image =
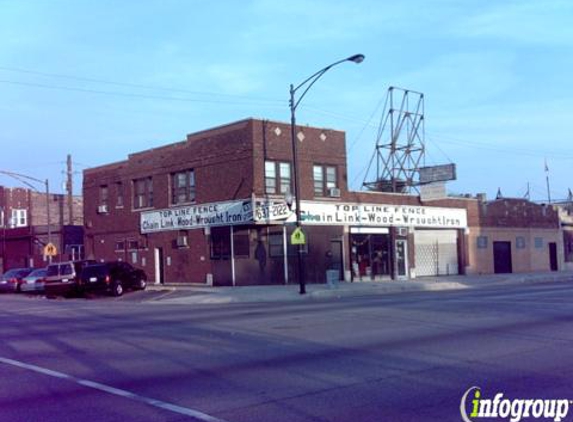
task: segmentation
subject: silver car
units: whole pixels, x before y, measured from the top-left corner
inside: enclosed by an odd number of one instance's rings
[[[42,269],[37,269],[32,272],[27,276],[23,278],[23,281],[20,286],[20,292],[40,291],[44,291],[44,284],[47,272],[47,268],[40,268]]]

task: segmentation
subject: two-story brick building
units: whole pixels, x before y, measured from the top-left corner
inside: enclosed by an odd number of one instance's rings
[[[54,260],[77,258],[83,255],[83,199],[75,195],[72,199],[72,213],[70,217],[69,196],[60,194],[50,194],[48,202],[45,194],[22,188],[9,188],[0,186],[0,270],[4,271],[11,268],[32,266],[38,267],[45,266],[48,260],[44,255],[44,247],[49,241],[57,248],[57,254]],[[48,230],[48,205],[50,209],[50,230]]]
[[[293,192],[290,126],[285,123],[248,119],[186,136],[185,141],[129,155],[127,160],[83,171],[87,255],[97,259],[123,259],[145,269],[155,282],[188,282],[219,285],[279,284],[292,283],[296,275],[296,252],[289,240],[294,227],[295,215],[284,199],[287,192]],[[345,134],[337,130],[298,126],[296,131],[301,191],[301,216],[307,239],[304,251],[306,281],[324,282],[327,269],[337,270],[340,278],[348,280],[409,278],[424,275],[465,273],[471,266],[470,228],[480,226],[480,207],[477,199],[447,199],[423,204],[418,196],[411,195],[348,191]]]

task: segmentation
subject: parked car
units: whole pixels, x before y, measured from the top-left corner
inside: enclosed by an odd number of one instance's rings
[[[7,292],[19,292],[24,278],[33,271],[33,268],[17,268],[9,270],[3,274],[0,278],[0,291]]]
[[[51,264],[47,268],[47,272],[44,284],[44,291],[47,296],[62,295],[73,295],[81,292],[81,281],[80,277],[83,269],[88,265],[98,263],[94,260],[81,260],[79,261],[70,261]]]
[[[130,263],[119,261],[86,266],[82,272],[81,281],[82,290],[86,292],[93,291],[105,291],[115,296],[120,296],[124,293],[125,289],[137,289],[142,290],[146,288],[147,284],[147,275],[143,270],[135,268]]]
[[[20,292],[37,291],[44,291],[44,285],[45,279],[47,272],[47,268],[34,269],[30,274],[23,278],[23,281],[20,286]]]

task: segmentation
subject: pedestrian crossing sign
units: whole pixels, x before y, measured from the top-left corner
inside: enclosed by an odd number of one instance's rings
[[[45,245],[44,250],[44,255],[47,256],[56,256],[57,254],[57,250],[56,246],[52,243],[49,243]]]
[[[291,235],[291,244],[294,245],[305,245],[306,243],[306,237],[301,227],[297,227],[293,232]]]

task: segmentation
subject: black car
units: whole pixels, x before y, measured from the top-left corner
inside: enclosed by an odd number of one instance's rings
[[[72,295],[81,293],[80,277],[84,268],[88,265],[98,263],[94,260],[81,260],[77,261],[70,261],[51,264],[47,267],[47,272],[44,285],[44,288],[46,296],[65,295]]]
[[[85,267],[81,276],[81,284],[83,291],[87,292],[92,291],[105,291],[110,293],[114,296],[121,296],[125,289],[137,289],[142,290],[146,288],[147,284],[147,275],[143,270],[135,268],[128,263],[120,261],[90,265]]]

